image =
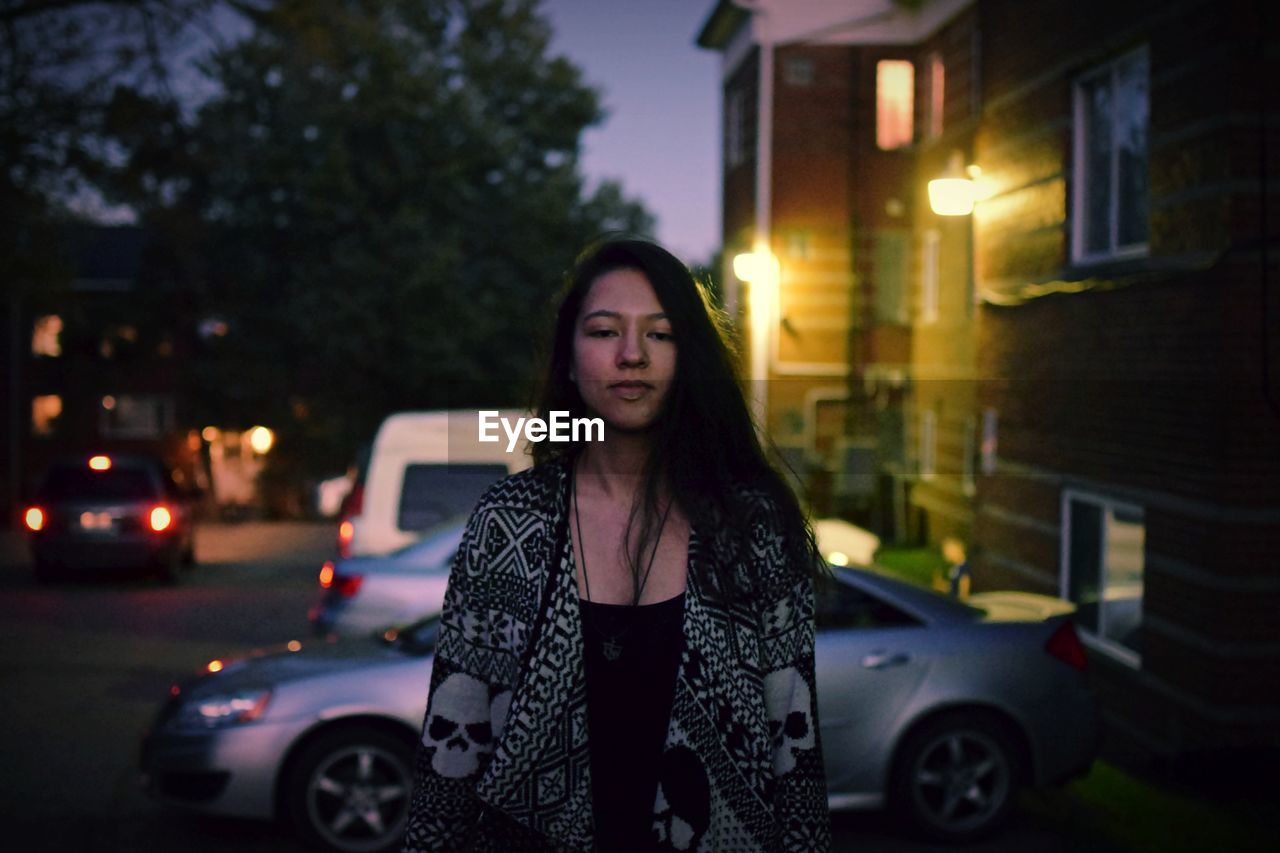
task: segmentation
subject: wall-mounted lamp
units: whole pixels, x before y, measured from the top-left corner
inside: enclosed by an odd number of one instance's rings
[[[736,277],[741,280],[752,284],[767,285],[775,284],[779,276],[779,261],[768,249],[758,249],[755,251],[736,255],[733,260],[733,269]]]
[[[959,216],[968,215],[973,212],[976,195],[976,185],[975,180],[981,171],[976,165],[964,166],[962,156],[959,151],[953,151],[949,159],[947,170],[942,177],[929,181],[928,190],[930,206],[934,213],[943,216]]]

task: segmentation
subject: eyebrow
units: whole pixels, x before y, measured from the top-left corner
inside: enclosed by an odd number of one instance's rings
[[[622,315],[618,312],[600,309],[592,312],[586,315],[582,318],[584,322],[591,319],[599,317],[614,319],[621,319]],[[658,312],[647,315],[645,315],[647,319],[656,320],[664,320],[669,319],[668,315],[664,312]]]

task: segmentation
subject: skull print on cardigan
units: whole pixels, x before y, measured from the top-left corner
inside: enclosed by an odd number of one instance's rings
[[[582,630],[566,526],[567,465],[556,461],[509,477],[488,490],[471,517],[451,572],[424,725],[404,850],[591,851],[593,840]],[[814,683],[813,589],[807,567],[789,565],[773,502],[751,492],[751,554],[732,569],[751,572],[756,593],[750,602],[723,603],[712,566],[728,562],[725,540],[695,528],[690,535],[683,650],[654,800],[652,829],[655,849],[702,851],[821,851],[829,848],[829,827]]]

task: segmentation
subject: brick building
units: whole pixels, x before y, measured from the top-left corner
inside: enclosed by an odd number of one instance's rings
[[[865,472],[867,462],[842,450],[870,447],[879,481],[872,515],[889,535],[959,536],[971,544],[975,588],[1015,587],[1075,600],[1109,719],[1118,731],[1157,752],[1280,744],[1280,480],[1280,332],[1274,179],[1280,168],[1280,109],[1262,82],[1280,78],[1280,31],[1266,4],[1199,0],[1166,3],[985,0],[757,0],[721,0],[709,13],[698,44],[721,52],[725,68],[725,254],[766,246],[778,260],[775,314],[748,295],[737,304],[757,306],[752,345],[769,344],[767,423],[785,441],[797,400],[828,399],[838,418],[800,417],[805,450],[820,472]],[[938,177],[970,179],[978,201],[968,215],[935,214],[926,187]],[[845,374],[791,375],[791,351],[799,365],[843,361]]]

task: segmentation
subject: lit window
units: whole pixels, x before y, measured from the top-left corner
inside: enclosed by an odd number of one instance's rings
[[[937,415],[932,408],[920,410],[919,431],[919,475],[921,480],[932,480],[936,473]]]
[[[1100,497],[1067,490],[1063,495],[1062,556],[1063,570],[1062,595],[1077,605],[1076,622],[1088,640],[1134,666],[1140,664],[1145,555],[1145,522],[1142,508]]]
[[[32,398],[32,434],[38,436],[52,436],[55,432],[57,421],[62,413],[62,398],[58,395],[41,395]]]
[[[945,68],[940,55],[934,54],[929,57],[928,64],[928,90],[927,113],[924,132],[928,138],[936,138],[942,134],[944,121],[945,89]]]
[[[921,287],[920,324],[936,323],[939,319],[940,285],[940,232],[931,229],[923,233],[921,265]]]
[[[813,85],[815,77],[815,67],[814,60],[810,57],[788,57],[783,64],[783,74],[784,82],[793,86],[807,87]]]
[[[914,70],[911,62],[904,60],[883,60],[877,63],[876,82],[876,135],[878,147],[883,150],[891,150],[908,145],[912,142],[913,128],[913,100]]]
[[[1089,73],[1076,82],[1074,93],[1075,135],[1073,213],[1073,255],[1076,260],[1090,260],[1117,256],[1140,255],[1146,251],[1148,227],[1148,176],[1149,66],[1147,50],[1140,49]]]
[[[37,319],[33,327],[32,342],[31,346],[33,355],[53,358],[61,356],[62,352],[60,338],[64,325],[60,317],[56,315],[47,315]]]

